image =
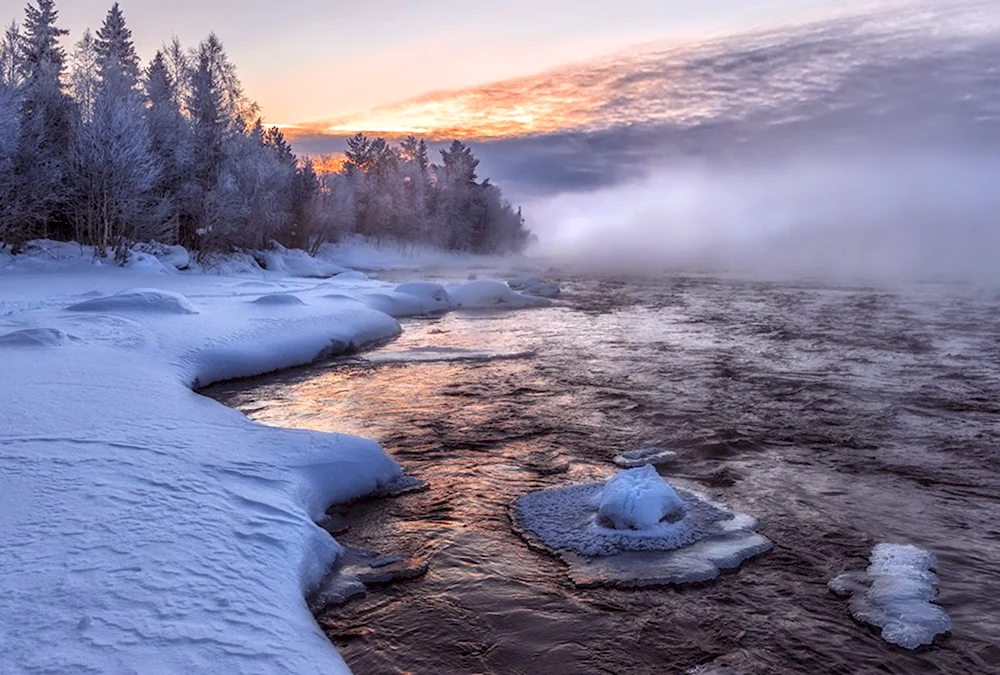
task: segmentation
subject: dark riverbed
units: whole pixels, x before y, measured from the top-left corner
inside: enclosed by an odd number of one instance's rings
[[[658,279],[563,280],[564,296],[553,308],[509,313],[461,313],[406,322],[404,335],[382,352],[433,346],[520,353],[517,358],[376,365],[355,357],[205,391],[263,423],[359,434],[377,439],[408,472],[430,483],[429,491],[332,509],[347,529],[339,542],[429,560],[427,576],[378,591],[316,617],[356,673],[678,673],[700,664],[730,665],[741,673],[1000,673],[1000,298],[995,291],[928,285],[894,289],[738,281],[703,277],[666,277]],[[506,506],[526,491],[608,477],[618,452],[649,445],[676,450],[680,460],[661,469],[670,481],[702,491],[761,520],[761,532],[776,542],[773,551],[712,583],[696,588],[576,589],[559,561],[529,548],[511,530]],[[942,604],[952,616],[954,632],[918,653],[894,648],[849,617],[846,604],[827,591],[826,581],[848,568],[863,568],[872,544],[883,541],[916,543],[938,554]]]

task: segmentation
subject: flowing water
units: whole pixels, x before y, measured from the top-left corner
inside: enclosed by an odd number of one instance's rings
[[[380,351],[393,354],[422,346],[487,350],[510,358],[375,363],[352,357],[263,378],[215,387],[206,392],[263,423],[358,434],[378,439],[407,471],[429,483],[429,491],[333,508],[341,543],[427,560],[430,572],[320,613],[319,623],[357,673],[679,673],[699,664],[728,665],[742,673],[1000,673],[1000,298],[995,291],[928,285],[894,289],[676,276],[651,279],[563,279],[564,298],[551,308],[510,313],[459,313],[405,322],[403,336]],[[615,470],[610,460],[619,452],[649,445],[675,450],[681,457],[660,470],[670,481],[702,491],[761,520],[761,531],[775,542],[774,550],[711,583],[689,588],[575,589],[558,560],[528,547],[511,529],[507,505],[526,491],[606,478]],[[845,602],[828,593],[826,582],[843,570],[863,568],[872,545],[881,541],[916,543],[938,554],[942,604],[952,616],[954,630],[931,647],[911,653],[888,645],[873,631],[852,621]]]

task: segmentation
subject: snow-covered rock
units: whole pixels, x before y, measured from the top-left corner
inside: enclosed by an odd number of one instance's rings
[[[401,284],[395,288],[395,293],[413,296],[421,299],[428,305],[436,308],[441,311],[449,310],[453,305],[447,291],[443,285],[437,283],[424,281],[412,281]]]
[[[78,312],[144,312],[168,314],[198,314],[197,310],[188,298],[181,294],[164,290],[148,288],[138,288],[136,289],[124,290],[109,296],[95,298],[69,306],[65,309]]]
[[[932,553],[912,545],[881,543],[872,548],[868,570],[844,573],[829,582],[829,589],[839,596],[850,597],[850,610],[855,619],[879,628],[884,640],[908,649],[931,644],[935,636],[951,630],[951,619],[942,607],[932,602],[937,596],[938,579],[932,570],[936,567],[936,558]]]
[[[616,456],[613,460],[616,465],[625,468],[633,468],[643,466],[648,464],[655,465],[668,463],[676,460],[677,456],[676,452],[656,447],[647,447],[639,449],[626,451]]]
[[[53,328],[33,328],[20,330],[0,335],[0,347],[25,347],[52,348],[65,345],[76,339],[61,330]]]
[[[160,252],[155,253],[156,257],[166,266],[172,267],[177,270],[185,270],[191,265],[191,255],[185,247],[178,245],[167,246]]]
[[[648,530],[656,526],[665,519],[679,520],[686,510],[686,506],[674,490],[657,472],[652,466],[646,465],[641,467],[625,470],[615,475],[605,484],[600,497],[598,508],[599,522],[617,529]]]
[[[579,585],[603,585],[638,586],[654,584],[685,584],[709,580],[719,575],[721,570],[738,567],[745,560],[769,550],[773,543],[755,531],[757,520],[744,514],[734,512],[699,493],[679,487],[664,492],[649,474],[652,466],[622,472],[626,477],[608,481],[533,492],[516,499],[513,506],[515,526],[526,538],[559,556],[567,565],[570,578]],[[626,528],[610,526],[599,512],[608,487],[607,501]],[[657,514],[671,515],[656,521]],[[629,524],[641,525],[640,529],[630,529]]]
[[[327,259],[314,257],[299,249],[289,249],[276,244],[273,249],[260,252],[267,270],[294,277],[327,278],[344,272],[345,268]]]
[[[302,306],[306,304],[301,298],[293,294],[283,293],[274,293],[261,296],[251,301],[255,304],[274,306]]]
[[[455,305],[466,309],[544,307],[552,304],[548,299],[521,294],[514,291],[506,284],[498,280],[486,279],[479,279],[448,288],[448,294]]]
[[[528,295],[550,298],[560,295],[561,289],[558,285],[553,282],[546,282],[536,276],[517,276],[506,281],[510,288],[524,293]]]

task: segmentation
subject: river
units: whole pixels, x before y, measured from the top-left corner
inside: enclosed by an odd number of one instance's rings
[[[405,321],[401,338],[371,353],[210,388],[206,393],[265,424],[358,434],[376,439],[411,474],[429,483],[428,491],[331,508],[340,543],[428,561],[428,574],[318,613],[317,620],[356,673],[679,673],[704,663],[742,673],[1000,673],[1000,296],[993,290],[943,285],[876,286],[756,281],[698,275],[666,275],[647,278],[563,278],[563,297],[550,308],[512,312],[462,312]],[[607,478],[618,452],[652,445],[675,450],[680,458],[660,470],[672,483],[693,488],[760,519],[760,531],[774,541],[775,549],[710,583],[687,588],[575,588],[558,560],[528,547],[511,529],[507,506],[526,491]],[[844,570],[863,568],[872,545],[881,541],[915,543],[939,556],[940,602],[951,615],[954,629],[931,647],[910,653],[890,646],[850,617],[846,603],[829,593],[825,583]],[[407,361],[406,352],[428,346],[486,351],[469,360]]]

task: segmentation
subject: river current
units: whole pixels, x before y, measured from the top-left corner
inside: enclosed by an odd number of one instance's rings
[[[405,321],[401,337],[372,353],[215,387],[204,392],[264,423],[362,435],[378,440],[408,473],[428,482],[425,492],[331,508],[340,543],[428,562],[428,573],[320,612],[316,619],[358,675],[389,673],[680,673],[701,665],[735,673],[1000,673],[1000,296],[996,291],[949,285],[863,286],[674,275],[651,278],[561,278],[564,294],[552,307],[514,312],[462,312]],[[757,517],[775,549],[710,583],[684,588],[575,588],[560,561],[527,546],[511,529],[508,505],[526,491],[603,479],[614,473],[613,457],[622,451],[655,445],[678,452],[678,461],[660,468],[666,478]],[[894,648],[849,616],[847,604],[827,591],[826,582],[844,570],[864,568],[872,545],[882,541],[918,544],[939,556],[940,604],[952,615],[953,632],[916,653]],[[478,350],[497,358],[415,361],[399,353],[426,347]]]

